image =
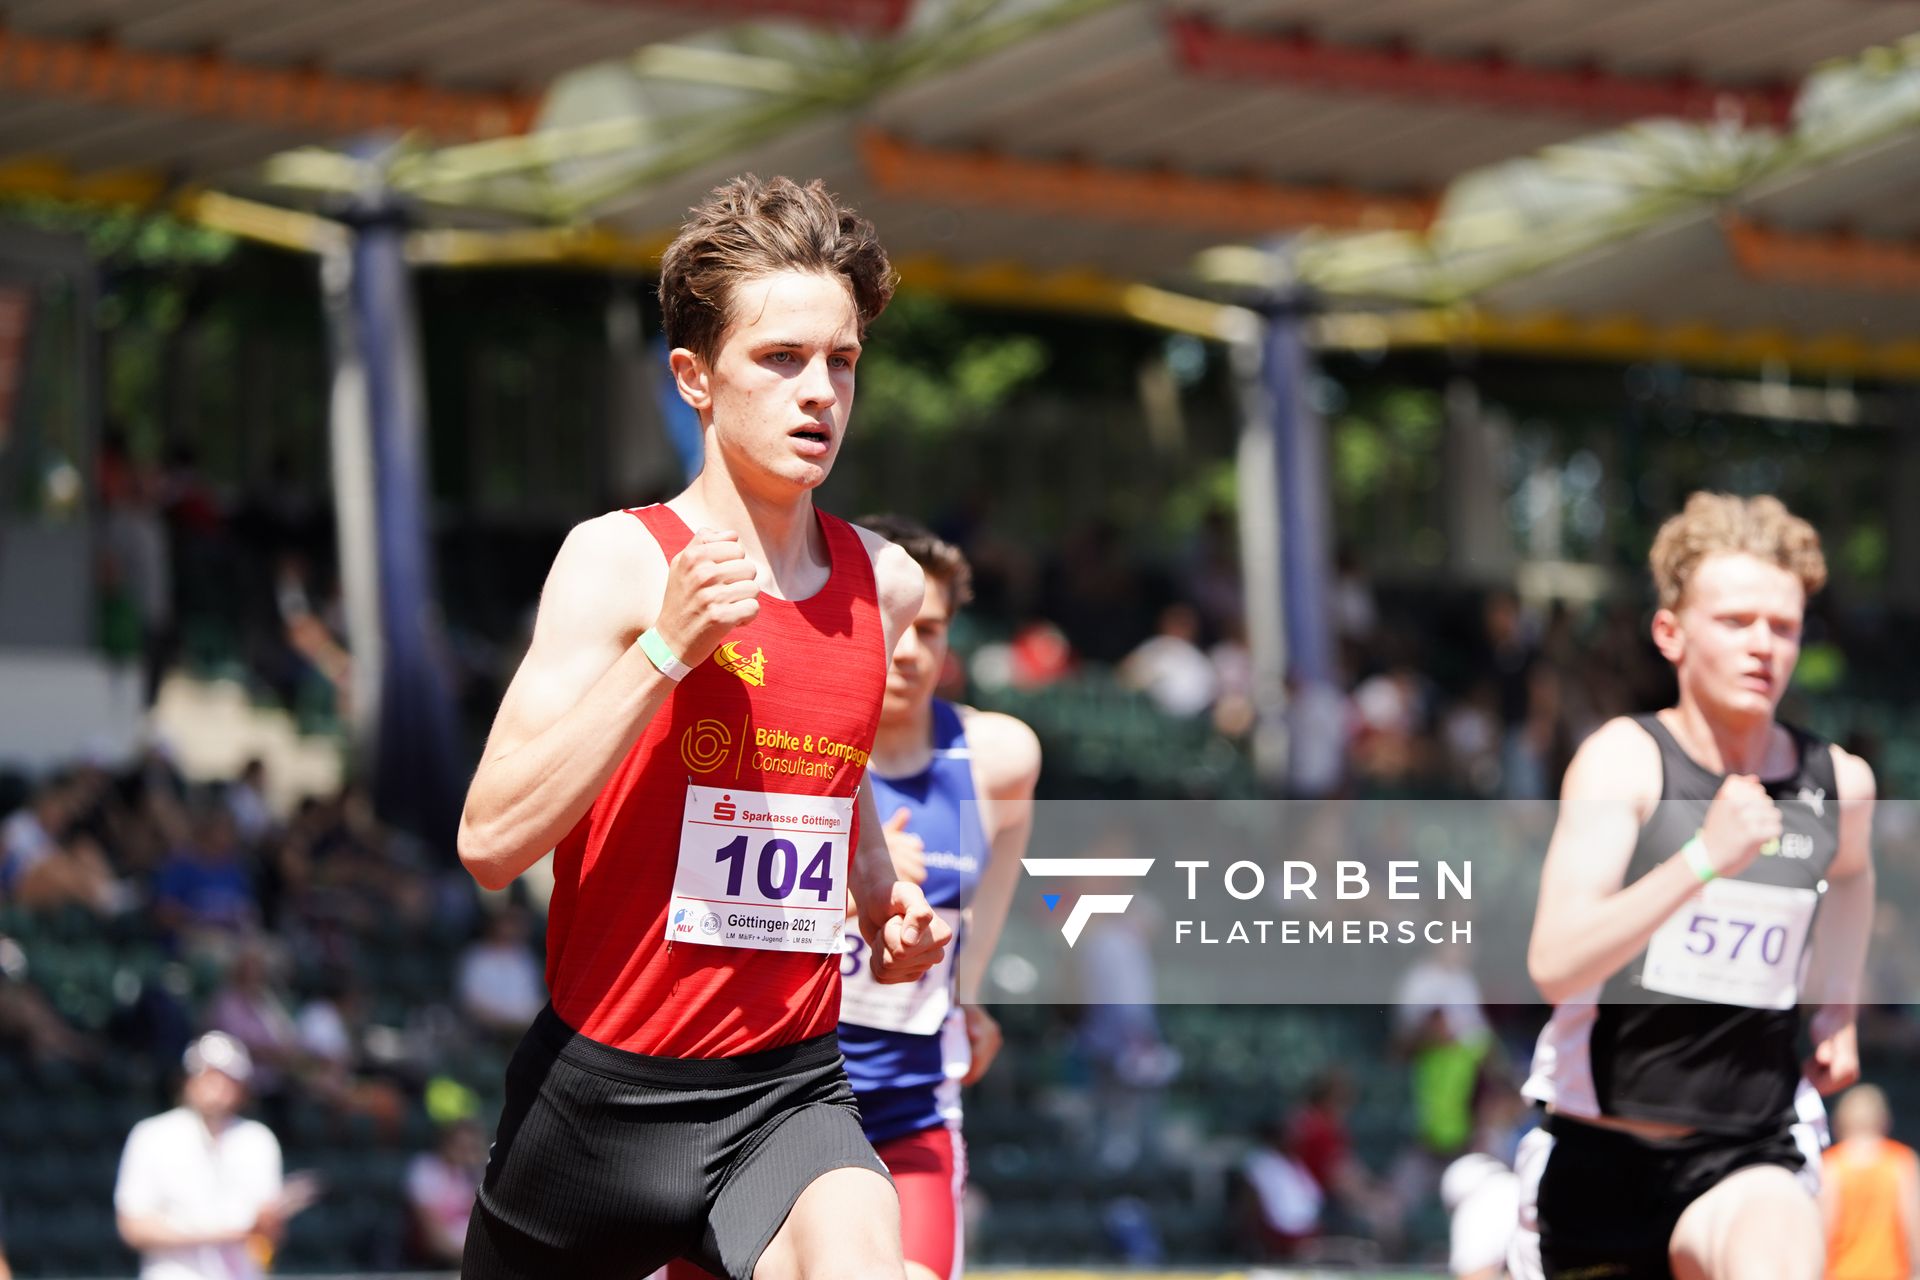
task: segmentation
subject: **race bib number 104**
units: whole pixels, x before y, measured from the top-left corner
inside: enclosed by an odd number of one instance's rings
[[[1784,1010],[1797,1005],[1801,962],[1819,895],[1811,888],[1758,884],[1736,880],[1715,880],[1667,920],[1650,940],[1641,985],[1651,991],[1746,1008]]]
[[[666,931],[668,942],[789,951],[831,952],[835,950],[845,915],[848,863],[855,799],[755,792],[689,785]]]

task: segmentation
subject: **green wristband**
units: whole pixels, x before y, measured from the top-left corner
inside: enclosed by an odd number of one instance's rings
[[[1705,847],[1700,833],[1696,832],[1681,848],[1680,853],[1697,878],[1703,885],[1717,879],[1719,874],[1712,864]]]
[[[656,628],[649,628],[640,636],[639,643],[642,650],[661,673],[676,683],[682,680],[691,672],[691,668],[676,656]]]

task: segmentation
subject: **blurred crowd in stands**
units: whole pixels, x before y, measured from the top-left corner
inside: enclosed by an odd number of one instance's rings
[[[122,770],[87,761],[41,779],[0,775],[0,1051],[65,1081],[100,1075],[111,1085],[151,1081],[161,1102],[189,1044],[204,1031],[226,1032],[251,1055],[251,1097],[271,1127],[365,1132],[375,1144],[421,1146],[406,1179],[412,1221],[394,1221],[381,1263],[454,1264],[485,1151],[480,1100],[446,1073],[482,1047],[495,1065],[546,1000],[534,918],[513,900],[484,900],[456,864],[376,821],[361,790],[306,800],[283,816],[268,805],[264,767],[257,761],[225,785],[192,785],[156,749]],[[153,964],[120,963],[106,993],[78,991],[55,967],[67,950],[48,943],[44,974],[33,941],[44,927],[56,937],[92,939],[122,959],[151,954]],[[395,958],[429,938],[457,957],[441,992],[396,988]],[[105,995],[106,1008],[88,1012],[88,995]]]

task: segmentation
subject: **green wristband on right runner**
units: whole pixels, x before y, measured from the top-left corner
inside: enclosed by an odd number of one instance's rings
[[[1705,848],[1701,833],[1697,831],[1681,848],[1680,853],[1697,878],[1703,885],[1717,879],[1719,874],[1713,866]]]

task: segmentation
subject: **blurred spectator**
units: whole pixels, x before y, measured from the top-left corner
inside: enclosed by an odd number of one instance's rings
[[[301,1007],[295,1022],[300,1048],[314,1062],[350,1071],[359,1059],[356,1024],[360,997],[357,987],[347,975],[335,973],[328,976],[317,993]]]
[[[156,468],[123,458],[110,465],[111,447],[103,449],[100,483],[104,608],[117,609],[132,620],[138,632],[134,647],[142,659],[144,703],[151,705],[177,646],[171,549],[159,506],[164,482]]]
[[[1157,633],[1131,652],[1120,665],[1118,675],[1123,684],[1146,693],[1167,715],[1187,719],[1205,713],[1213,704],[1218,691],[1218,674],[1205,652],[1199,646],[1200,618],[1191,605],[1173,604],[1161,612]]]
[[[68,1025],[40,992],[27,982],[28,960],[22,948],[13,939],[0,935],[0,1046],[23,1048],[32,1059],[41,1063],[90,1063],[99,1059],[101,1051],[92,1039]]]
[[[29,909],[50,909],[77,903],[102,915],[114,915],[132,905],[130,892],[117,880],[103,853],[92,839],[70,830],[75,792],[70,776],[51,779],[38,789],[29,805],[10,815],[0,827],[0,899],[9,899]]]
[[[1426,692],[1422,678],[1412,666],[1404,662],[1364,680],[1354,691],[1353,700],[1357,729],[1351,746],[1357,771],[1366,778],[1381,784],[1396,785],[1409,781],[1423,763],[1420,757],[1421,734],[1427,719]]]
[[[1398,1243],[1401,1213],[1396,1203],[1354,1153],[1346,1118],[1353,1104],[1353,1087],[1345,1073],[1336,1068],[1323,1071],[1308,1084],[1303,1103],[1285,1122],[1284,1149],[1314,1181],[1328,1208],[1339,1212],[1347,1229],[1363,1228],[1379,1240]]]
[[[1339,791],[1345,775],[1354,713],[1349,697],[1337,686],[1323,682],[1302,683],[1289,679],[1286,713],[1288,736],[1288,769],[1290,793],[1302,797],[1328,796]]]
[[[1215,510],[1206,516],[1191,554],[1183,558],[1180,575],[1185,591],[1200,611],[1206,633],[1211,636],[1224,635],[1240,624],[1244,614],[1242,577],[1238,562],[1238,531],[1227,514]]]
[[[1461,1157],[1446,1168],[1440,1182],[1440,1198],[1450,1217],[1449,1240],[1449,1272],[1460,1280],[1496,1280],[1505,1274],[1506,1259],[1520,1217],[1520,1191],[1518,1178],[1504,1163],[1488,1155],[1473,1153]]]
[[[1245,738],[1254,728],[1257,716],[1254,663],[1243,625],[1236,619],[1224,625],[1221,638],[1207,653],[1213,667],[1217,694],[1213,709],[1213,719],[1215,730],[1227,738]]]
[[[0,892],[19,897],[22,881],[41,864],[57,856],[60,851],[58,833],[64,833],[68,813],[66,789],[58,779],[45,782],[34,792],[29,803],[11,814],[0,827]]]
[[[1403,1154],[1392,1175],[1396,1196],[1402,1204],[1416,1204],[1431,1194],[1444,1164],[1465,1151],[1474,1138],[1481,1076],[1495,1042],[1483,1010],[1480,988],[1470,968],[1466,948],[1450,944],[1434,949],[1406,973],[1396,994],[1395,1035],[1400,1047],[1410,1060],[1416,1148]]]
[[[207,1011],[208,1028],[224,1033],[248,1050],[251,1061],[251,1084],[256,1095],[269,1099],[279,1099],[304,1063],[305,1056],[287,998],[272,980],[272,956],[263,941],[247,940],[234,957],[226,984],[213,996]]]
[[[1305,1246],[1319,1236],[1326,1194],[1302,1162],[1289,1153],[1286,1123],[1275,1121],[1262,1130],[1260,1145],[1247,1157],[1240,1170],[1243,1195],[1236,1216],[1244,1250],[1260,1261],[1290,1261],[1298,1257]]]
[[[231,813],[223,807],[207,806],[195,817],[191,839],[184,846],[175,848],[156,876],[154,886],[156,919],[169,931],[190,937],[208,932],[233,934],[259,923],[255,891]]]
[[[523,912],[510,906],[488,919],[481,939],[467,948],[459,962],[456,984],[459,1007],[477,1024],[492,1035],[521,1036],[547,1001],[544,973],[528,941],[530,928]]]
[[[1035,619],[1018,628],[1009,646],[1009,676],[1012,684],[1023,689],[1043,688],[1061,681],[1073,671],[1075,663],[1074,649],[1067,636],[1059,627],[1043,619]]]
[[[329,975],[318,993],[302,1007],[296,1021],[298,1043],[305,1062],[301,1082],[305,1091],[342,1113],[369,1117],[385,1137],[397,1136],[405,1119],[406,1099],[396,1085],[369,1073],[364,993],[348,973],[338,972]]]
[[[1123,544],[1119,528],[1110,520],[1103,519],[1068,535],[1043,597],[1078,651],[1094,662],[1116,663],[1144,633],[1147,613],[1142,586]]]
[[[414,1262],[433,1267],[457,1267],[461,1261],[468,1222],[487,1161],[486,1135],[477,1122],[467,1119],[452,1122],[441,1130],[435,1151],[414,1156],[406,1173],[406,1193],[412,1216]]]
[[[1165,1255],[1165,1247],[1148,1204],[1138,1196],[1122,1195],[1109,1201],[1102,1210],[1101,1219],[1109,1242],[1126,1265],[1133,1268],[1151,1267],[1163,1262]]]
[[[1467,795],[1491,796],[1499,793],[1502,777],[1502,728],[1500,723],[1498,687],[1490,680],[1482,680],[1475,683],[1465,698],[1455,703],[1446,713],[1441,732],[1451,784]]]
[[[288,647],[331,684],[334,695],[336,714],[343,718],[351,715],[352,674],[350,653],[336,637],[335,629],[314,609],[309,593],[307,568],[304,558],[295,553],[281,557],[276,576],[275,597]]]
[[[1396,993],[1395,1028],[1403,1042],[1416,1046],[1434,1033],[1434,1018],[1438,1018],[1438,1032],[1445,1040],[1456,1043],[1477,1040],[1489,1034],[1480,985],[1470,966],[1471,955],[1463,944],[1447,943],[1433,948],[1404,973]]]
[[[1180,1072],[1180,1054],[1165,1041],[1155,1010],[1156,986],[1149,939],[1156,924],[1151,902],[1138,899],[1127,913],[1102,919],[1100,928],[1086,930],[1074,952],[1081,965],[1081,991],[1086,1005],[1080,1031],[1081,1046],[1094,1070],[1095,1112],[1102,1119],[1096,1156],[1107,1169],[1131,1168],[1153,1146],[1159,1098]],[[1099,852],[1106,856],[1127,856],[1132,844],[1121,836]],[[1089,882],[1087,892],[1110,892],[1133,887],[1131,883]]]
[[[1332,606],[1337,634],[1343,642],[1348,642],[1364,654],[1372,642],[1377,625],[1378,611],[1370,581],[1364,576],[1352,549],[1343,549],[1336,556],[1336,575],[1332,593]]]
[[[1489,596],[1484,616],[1489,658],[1498,690],[1502,738],[1502,793],[1509,798],[1534,799],[1547,795],[1547,768],[1557,716],[1554,681],[1550,667],[1541,661],[1539,648],[1527,633],[1517,598],[1504,590]]]
[[[119,1233],[127,1245],[142,1255],[141,1280],[252,1280],[263,1275],[258,1252],[271,1252],[290,1218],[312,1203],[317,1189],[309,1179],[283,1179],[279,1143],[264,1125],[238,1116],[254,1071],[245,1048],[231,1037],[210,1032],[187,1050],[181,1107],[135,1124],[124,1148],[114,1194]]]
[[[1913,1149],[1890,1138],[1891,1115],[1883,1091],[1871,1085],[1857,1085],[1842,1098],[1835,1112],[1836,1141],[1822,1159],[1820,1199],[1828,1234],[1828,1277],[1832,1280],[1909,1280],[1920,1268],[1920,1166]]]
[[[276,828],[277,822],[268,800],[265,763],[259,757],[248,761],[239,777],[227,786],[224,797],[227,810],[239,838],[249,846],[256,845]]]
[[[0,1212],[0,1280],[12,1280],[13,1273],[7,1259],[5,1248],[6,1224],[3,1212]]]

